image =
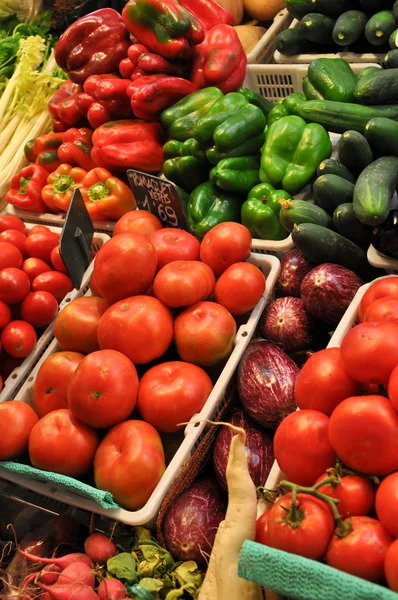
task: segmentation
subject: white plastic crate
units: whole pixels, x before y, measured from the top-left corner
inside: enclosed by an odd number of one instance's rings
[[[3,389],[0,395],[0,402],[12,399],[21,387],[31,371],[45,351],[53,338],[54,320],[45,330],[38,340],[35,348],[29,356],[25,358],[21,365],[13,370],[9,377],[5,380]],[[73,300],[84,295],[88,289],[91,276],[93,269],[93,260],[83,276],[80,290],[75,289],[65,296],[59,307],[59,311],[67,304]],[[93,239],[91,250],[96,254],[110,237],[103,233],[95,233]],[[49,230],[55,233],[61,234],[62,228],[49,226]],[[25,223],[26,228],[29,232],[35,225],[35,223]]]
[[[367,254],[368,261],[373,267],[384,269],[388,273],[392,274],[394,273],[398,273],[398,259],[389,258],[381,254],[375,249],[373,245],[370,245]]]
[[[16,216],[27,223],[41,224],[51,226],[63,227],[66,217],[66,213],[53,214],[49,213],[36,213],[19,209],[8,203],[5,208],[4,214]],[[117,222],[105,221],[94,221],[93,224],[95,231],[103,232],[111,236],[116,223]]]
[[[285,9],[276,15],[271,26],[253,48],[247,54],[247,64],[266,63],[273,62],[274,53],[276,48],[275,41],[278,34],[282,31],[289,28],[293,20],[293,19],[286,9]]]
[[[384,54],[368,52],[360,54],[352,52],[340,52],[320,54],[314,53],[293,55],[291,56],[282,55],[279,51],[275,50],[274,59],[277,64],[309,64],[316,58],[342,58],[350,63],[377,63],[381,65],[384,61],[385,53]],[[297,28],[300,20],[294,19],[289,28],[293,29]]]
[[[104,509],[94,502],[55,485],[25,478],[0,468],[0,476],[5,479],[49,498],[132,525],[144,525],[153,526],[161,504],[171,486],[175,480],[181,468],[187,461],[205,434],[208,427],[206,423],[200,423],[186,426],[184,433],[184,439],[173,457],[160,481],[145,506],[137,511],[130,511],[123,509]],[[193,416],[191,420],[211,419],[221,407],[231,393],[233,385],[232,378],[237,368],[244,351],[255,333],[261,315],[266,305],[272,296],[274,287],[280,271],[280,263],[275,257],[251,254],[248,261],[261,269],[267,279],[266,290],[263,296],[251,313],[246,323],[241,325],[236,335],[234,350],[225,365],[208,399],[199,414]],[[16,399],[23,402],[31,403],[33,387],[33,383],[42,362],[50,355],[60,350],[57,341],[53,340],[46,350],[19,392]]]

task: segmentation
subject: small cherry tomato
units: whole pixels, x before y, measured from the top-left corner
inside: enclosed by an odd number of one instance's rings
[[[40,259],[31,257],[25,260],[22,264],[22,269],[28,276],[31,282],[40,274],[46,272],[51,271],[51,267],[46,263]]]
[[[11,312],[9,307],[5,302],[1,301],[0,302],[0,329],[2,329],[10,322],[11,318]]]
[[[17,358],[25,358],[31,353],[35,346],[37,339],[36,332],[32,325],[24,321],[16,320],[18,321],[11,321],[3,330],[1,337],[1,342],[4,349],[10,356]]]
[[[51,251],[59,244],[59,235],[50,231],[46,232],[31,233],[27,238],[25,245],[26,253],[32,257],[39,258],[48,263],[51,263]]]
[[[0,271],[8,267],[21,268],[22,263],[23,259],[20,250],[14,245],[8,242],[0,241]]]
[[[25,225],[22,220],[17,217],[10,215],[0,215],[0,232],[10,229],[17,230],[25,234]]]
[[[69,275],[61,256],[59,246],[55,246],[51,252],[51,263],[54,268],[58,271],[67,275]]]
[[[30,292],[30,282],[28,277],[22,270],[11,267],[0,271],[0,300],[1,300],[10,304],[16,304],[22,301]]]
[[[33,228],[28,231],[27,236],[29,237],[34,234],[39,233],[49,233],[50,231],[48,227],[43,225],[35,225]]]
[[[51,293],[44,291],[38,291],[29,294],[22,303],[21,308],[21,315],[23,319],[35,327],[44,327],[50,324],[58,313],[58,303],[55,297]]]
[[[70,278],[64,274],[57,271],[48,271],[37,276],[32,283],[32,291],[46,291],[52,294],[57,300],[59,303],[74,287]]]
[[[10,229],[10,230],[3,231],[0,235],[0,241],[10,243],[16,247],[20,251],[22,255],[26,255],[25,246],[26,237],[21,231],[15,230]]]

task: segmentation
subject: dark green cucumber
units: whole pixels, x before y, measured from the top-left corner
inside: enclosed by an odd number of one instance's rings
[[[398,0],[395,0],[394,4],[393,5],[393,14],[396,20],[398,21]]]
[[[315,88],[309,80],[308,77],[305,77],[302,82],[302,89],[305,96],[307,100],[323,100],[324,98],[320,92]]]
[[[332,33],[336,21],[331,17],[315,13],[308,13],[301,21],[298,30],[301,32],[302,38],[310,42],[318,44],[328,44],[333,42]]]
[[[286,29],[278,34],[276,38],[276,50],[278,51],[283,55],[291,56],[292,55],[299,54],[307,52],[310,48],[310,44],[307,40],[303,39],[301,32],[297,29]]]
[[[363,171],[359,177],[355,185],[353,204],[355,212],[359,220],[366,225],[372,226],[382,223],[387,217],[391,207],[391,202],[396,186],[398,170],[398,157],[388,156],[376,160]]]
[[[312,0],[311,5],[311,10],[321,14],[333,17],[337,17],[349,9],[353,3],[352,0]]]
[[[355,43],[363,34],[367,21],[367,17],[365,13],[357,10],[350,10],[340,15],[337,20],[333,30],[333,41],[340,46],[346,46]]]
[[[397,28],[397,22],[393,14],[392,10],[385,10],[376,13],[367,22],[365,29],[365,36],[369,43],[376,46],[386,45],[391,34]]]
[[[350,102],[354,101],[354,93],[356,85],[356,78],[349,64],[344,60],[340,58],[317,58],[309,65],[307,74],[310,83],[320,92],[324,99],[341,102]]]
[[[370,72],[359,80],[356,85],[354,93],[357,103],[364,105],[377,105],[398,103],[398,68],[396,69],[376,69]]]
[[[333,214],[333,221],[336,231],[362,248],[367,248],[369,247],[372,234],[372,228],[360,222],[355,213],[352,203],[345,203],[337,207]]]
[[[336,175],[330,174],[322,175],[316,179],[313,185],[313,192],[316,203],[331,215],[340,204],[352,201],[354,192],[354,184]]]
[[[292,233],[292,238],[295,245],[306,257],[309,260],[317,264],[328,263],[333,263],[342,265],[358,274],[362,279],[369,280],[378,276],[380,272],[369,265],[365,251],[350,240],[335,232],[325,227],[310,223],[304,223],[294,227]]]
[[[357,75],[357,79],[358,81],[369,74],[372,71],[377,70],[381,67],[373,66],[368,66],[370,67],[366,67],[360,71],[361,72]]]
[[[380,117],[370,120],[365,127],[365,136],[375,153],[379,156],[398,156],[398,122]]]
[[[398,47],[397,49],[391,50],[387,53],[384,59],[384,65],[386,69],[397,69],[398,67]]]
[[[332,174],[336,175],[354,184],[357,178],[342,164],[338,161],[334,159],[326,159],[320,163],[317,169],[317,177],[320,177],[321,175]]]
[[[298,200],[287,200],[281,203],[282,208],[281,208],[279,216],[281,224],[287,231],[291,232],[294,226],[303,223],[314,223],[329,228],[333,227],[333,221],[330,215],[323,209],[321,207],[306,201]]]
[[[289,14],[295,18],[299,20],[306,15],[312,10],[312,0],[286,0],[286,8]]]
[[[338,158],[341,163],[355,175],[358,176],[373,160],[373,155],[371,147],[367,139],[360,133],[354,130],[349,130],[341,135],[338,145]]]
[[[391,49],[395,49],[398,48],[398,29],[395,29],[391,34],[388,42]]]
[[[398,105],[368,106],[340,102],[328,101],[311,100],[299,106],[298,113],[306,122],[313,122],[320,123],[329,131],[337,133],[343,133],[348,130],[352,129],[363,133],[367,122],[371,119],[377,117],[385,117],[398,121]]]

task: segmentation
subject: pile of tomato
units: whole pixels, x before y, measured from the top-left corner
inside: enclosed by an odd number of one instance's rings
[[[295,397],[300,410],[287,416],[277,429],[274,440],[275,457],[286,479],[281,482],[282,496],[260,518],[257,525],[257,541],[273,547],[316,560],[326,560],[328,565],[373,582],[386,583],[393,590],[398,592],[398,277],[391,276],[378,280],[366,291],[360,303],[357,325],[346,334],[340,348],[330,348],[317,352],[305,363],[296,380]]]

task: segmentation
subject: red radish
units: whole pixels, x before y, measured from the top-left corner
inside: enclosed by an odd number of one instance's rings
[[[52,600],[98,600],[99,598],[95,591],[91,587],[78,583],[74,583],[70,585],[60,585],[48,586],[43,584],[39,584],[42,589],[46,592],[48,592]]]
[[[87,538],[84,544],[84,548],[85,552],[93,562],[101,565],[105,564],[108,560],[117,554],[117,550],[115,545],[109,538],[102,534],[98,533],[94,533]]]
[[[52,564],[58,566],[62,570],[68,566],[74,563],[78,562],[82,562],[86,564],[91,568],[94,566],[92,561],[86,554],[78,553],[74,553],[58,558],[46,558],[38,557],[34,554],[30,554],[18,548],[18,552],[27,559],[33,562],[45,564]]]
[[[98,595],[101,600],[123,600],[126,596],[125,597],[126,591],[124,585],[121,581],[113,578],[103,579],[98,588]]]
[[[95,578],[93,573],[90,567],[86,564],[82,562],[76,562],[71,564],[62,571],[57,582],[56,586],[65,585],[70,585],[76,583],[92,587],[94,587],[95,582]]]
[[[28,585],[34,582],[36,579],[41,582],[48,585],[52,585],[58,581],[59,575],[61,572],[61,568],[56,565],[51,564],[45,566],[41,571],[32,573],[25,578],[23,584],[23,588]]]

